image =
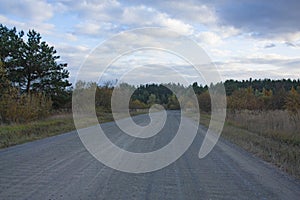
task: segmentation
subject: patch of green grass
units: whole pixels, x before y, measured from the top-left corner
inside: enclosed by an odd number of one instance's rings
[[[32,122],[23,124],[3,125],[0,126],[0,148],[3,148],[18,144],[24,143],[26,142],[51,136],[70,131],[75,129],[73,121],[71,115],[67,115],[62,118],[51,118],[39,121]]]
[[[63,114],[52,116],[46,119],[31,122],[22,124],[0,125],[0,148],[4,148],[15,145],[39,139],[64,133],[71,131],[76,130],[74,123],[72,114]],[[97,115],[99,123],[109,122],[114,120],[114,119],[111,113],[101,112],[97,112]],[[140,114],[144,114],[146,112],[132,112],[131,114],[132,116]]]

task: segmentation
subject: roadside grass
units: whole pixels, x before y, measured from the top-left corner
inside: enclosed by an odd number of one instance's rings
[[[60,113],[62,114],[53,115],[45,119],[21,124],[0,125],[0,148],[4,148],[15,145],[52,136],[65,133],[71,131],[76,130],[73,119],[73,115],[70,113]],[[114,120],[112,113],[105,112],[101,111],[97,112],[97,115],[99,123],[109,122]],[[82,128],[93,125],[92,123],[88,123],[88,120],[85,120],[86,123],[81,126]],[[130,113],[132,116],[142,114],[146,112],[132,112]]]
[[[300,179],[300,133],[299,129],[300,121],[292,121],[287,111],[252,111],[230,112],[229,110],[221,136],[268,162],[272,163],[282,170]],[[201,113],[201,118],[200,123],[206,126],[209,126],[210,115],[206,113]]]
[[[27,142],[55,135],[73,130],[75,130],[75,128],[71,114],[63,114],[65,115],[52,116],[47,119],[30,122],[28,123],[20,124],[0,125],[0,148],[4,148],[10,146]]]

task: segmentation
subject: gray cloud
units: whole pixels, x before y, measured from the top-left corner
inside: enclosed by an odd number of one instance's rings
[[[277,46],[273,43],[268,43],[270,44],[265,45],[264,48],[272,48]]]
[[[245,79],[249,79],[249,77],[256,78],[266,78],[279,79],[286,78],[299,79],[300,75],[299,67],[300,63],[300,59],[279,59],[271,60],[273,59],[253,58],[239,58],[239,60],[235,60],[226,62],[216,62],[215,64],[219,67],[221,75],[226,79],[236,79],[240,80]]]
[[[171,16],[188,22],[200,25],[205,25],[211,28],[217,26],[234,27],[243,31],[256,38],[276,38],[280,37],[281,40],[291,41],[295,40],[295,36],[293,34],[300,31],[300,25],[299,21],[300,17],[300,0],[275,0],[271,1],[251,0],[228,0],[224,1],[214,0],[187,0],[182,3],[182,1],[156,1],[143,1],[138,3],[140,3],[167,13]],[[130,1],[132,6],[136,1]],[[296,36],[296,40],[300,38],[300,36]]]
[[[300,45],[290,42],[285,42],[286,46],[291,47],[299,47]]]
[[[299,21],[300,15],[300,2],[297,0],[275,0],[271,1],[251,0],[246,0],[234,1],[220,1],[223,3],[216,3],[218,17],[221,23],[227,25],[232,25],[237,28],[242,29],[248,32],[253,32],[252,36],[259,37],[276,37],[280,35],[288,33],[292,33],[300,31],[300,25]]]
[[[220,62],[215,62],[215,64],[221,66],[235,64],[243,65],[247,64],[251,64],[253,65],[253,69],[262,68],[262,67],[258,65],[268,65],[275,66],[279,72],[287,69],[292,69],[299,70],[300,62],[300,58],[260,58],[262,57],[255,58],[248,58],[234,57],[232,61],[224,62],[218,61]]]

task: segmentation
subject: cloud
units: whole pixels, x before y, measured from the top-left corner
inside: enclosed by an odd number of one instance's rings
[[[226,79],[233,79],[242,80],[249,79],[250,77],[258,79],[260,78],[262,79],[266,78],[277,79],[290,78],[295,79],[299,79],[299,70],[294,68],[290,68],[287,71],[285,66],[279,67],[277,65],[277,67],[271,64],[263,64],[263,66],[258,64],[250,63],[238,63],[232,62],[228,61],[230,62],[217,63],[221,76],[225,78]]]
[[[78,40],[78,38],[72,33],[65,33],[64,36],[66,39],[72,42],[74,42]]]
[[[139,1],[138,5],[143,5],[155,9],[160,12],[166,13],[171,17],[177,19],[193,24],[203,24],[205,25],[210,24],[215,22],[216,20],[215,7],[211,6],[204,1],[200,1],[186,0],[184,2],[179,0],[175,1],[163,1],[157,0],[149,1],[145,0],[143,1]],[[128,2],[132,5],[133,5],[137,2],[132,0]]]
[[[0,13],[13,15],[17,16],[21,18],[25,18],[30,19],[36,21],[44,21],[50,19],[53,15],[53,8],[51,4],[47,3],[47,1],[24,0],[21,1],[17,0],[16,0],[2,0],[0,4]]]
[[[75,27],[75,29],[79,29],[80,33],[84,33],[90,35],[96,35],[100,33],[116,32],[117,29],[122,30],[137,28],[148,26],[165,27],[169,28],[181,33],[186,34],[193,34],[193,26],[185,22],[174,17],[163,11],[157,9],[152,6],[138,5],[128,5],[124,3],[123,4],[117,1],[104,1],[100,3],[97,1],[89,1],[76,1],[56,2],[57,7],[64,12],[76,12],[81,20]]]
[[[221,38],[220,36],[213,32],[206,31],[204,32],[200,32],[200,33],[196,35],[196,38],[202,43],[211,45],[215,45],[220,43],[222,39]]]
[[[100,32],[101,28],[100,24],[93,22],[82,22],[80,23],[75,26],[76,30],[76,34],[78,33],[82,34],[91,35],[98,35]]]
[[[34,29],[41,33],[43,37],[56,48],[61,56],[62,61],[69,62],[72,77],[90,50],[98,42],[102,42],[116,33],[142,27],[167,27],[194,39],[210,51],[211,56],[216,58],[221,71],[225,73],[227,78],[240,77],[258,77],[267,76],[280,77],[287,76],[292,77],[299,76],[299,69],[300,25],[299,21],[300,15],[300,2],[296,0],[275,0],[271,2],[267,1],[253,0],[228,1],[211,0],[159,1],[108,0],[99,1],[95,0],[78,1],[74,0],[53,0],[49,1],[43,0],[39,1],[27,0],[22,1],[12,0],[2,0],[0,4],[0,22],[10,27],[15,26],[20,30]],[[162,41],[168,40],[172,46],[177,44],[178,38],[173,38],[172,33],[168,35],[150,31],[144,35],[134,34],[128,34],[126,39],[132,44],[124,44],[120,41],[112,42],[105,53],[110,54],[112,50],[116,51],[130,45],[134,46],[138,44],[159,46]],[[148,66],[161,65],[156,56],[149,60]],[[280,54],[282,50],[282,55],[276,55],[266,54],[266,52],[275,52]],[[147,58],[140,56],[137,58],[142,60]],[[92,67],[89,76],[94,72]],[[179,64],[173,61],[173,65]],[[137,64],[132,61],[132,65]],[[122,66],[126,68],[126,63]],[[157,38],[160,40],[152,40]]]
[[[87,0],[84,1],[70,0],[57,1],[55,3],[57,10],[63,12],[69,12],[76,13],[80,19],[86,20],[89,19],[106,21],[110,21],[114,18],[121,19],[119,18],[120,14],[118,14],[122,9],[121,5],[118,1],[112,0],[108,1],[108,0],[103,1]]]
[[[113,33],[134,28],[138,28],[147,26],[166,27],[187,35],[191,35],[197,32],[196,30],[198,26],[206,26],[223,39],[229,37],[239,34],[240,32],[237,28],[231,25],[218,26],[218,17],[214,5],[207,4],[187,0],[184,3],[180,1],[159,1],[150,3],[146,1],[138,3],[134,1],[124,2],[120,1],[98,1],[89,0],[85,1],[57,1],[55,5],[59,10],[63,10],[63,12],[76,13],[80,19],[79,23],[74,28],[80,28],[80,32],[91,36],[101,34]],[[115,28],[110,29],[106,28],[102,30],[101,26],[105,23],[110,23]],[[217,41],[210,41],[209,44],[214,43]],[[84,24],[86,24],[86,29],[84,29]]]
[[[291,0],[287,1],[281,0],[275,0],[271,2],[267,1],[255,0],[246,0],[234,1],[222,1],[218,3],[216,0],[214,6],[218,6],[218,18],[221,24],[233,26],[238,29],[241,29],[247,32],[253,33],[252,36],[257,37],[283,37],[281,38],[288,37],[285,39],[300,39],[300,38],[294,38],[293,33],[300,31],[300,25],[299,21],[300,15],[300,2],[297,0]]]
[[[232,53],[232,52],[228,50],[215,49],[211,49],[210,51],[214,57],[221,57],[219,56],[224,57],[228,57],[233,54]]]
[[[269,43],[265,45],[264,48],[272,48],[277,46],[273,43]]]
[[[228,64],[237,65],[242,65],[240,66],[247,65],[252,65],[251,69],[256,69],[254,70],[262,69],[266,69],[267,67],[271,68],[275,70],[289,69],[293,68],[298,69],[298,76],[300,75],[299,72],[300,58],[298,57],[292,57],[284,56],[276,54],[256,54],[245,57],[231,57],[231,60],[223,62],[218,62],[217,64],[221,66],[224,65],[230,65]]]
[[[91,50],[87,47],[85,46],[75,45],[77,46],[64,43],[54,46],[57,51],[60,56],[61,54],[61,59],[63,62],[67,61],[71,61],[71,65],[74,66],[80,66],[80,65],[84,59],[88,54],[90,51]]]
[[[10,19],[4,16],[0,15],[0,21],[5,25],[11,28],[12,27],[16,27],[18,31],[22,30],[27,31],[30,29],[33,29],[37,31],[43,35],[46,34],[51,34],[53,31],[55,27],[55,25],[54,24],[39,22],[34,21],[24,22],[19,21]]]
[[[75,45],[71,45],[66,43],[62,43],[60,44],[56,44],[55,47],[56,51],[57,49],[57,53],[60,57],[60,58],[59,62],[64,63],[68,63],[68,69],[70,72],[71,81],[74,82],[74,80],[77,74],[77,72],[79,68],[83,62],[87,57],[89,52],[90,52],[90,48],[86,47],[87,46]]]
[[[215,23],[217,19],[216,15],[215,10],[213,7],[209,7],[209,6],[202,3],[198,3],[186,1],[170,1],[172,2],[165,1],[161,1],[164,10],[170,14],[170,15],[183,20],[195,23],[199,23],[207,25],[210,24]]]
[[[291,42],[285,42],[285,45],[289,47],[299,47],[299,45]]]
[[[154,25],[158,24],[158,25],[162,27],[166,27],[171,29],[179,33],[186,34],[184,35],[189,35],[193,33],[193,27],[189,24],[187,24],[179,20],[170,18],[167,14],[160,14],[156,16],[158,17],[156,19],[155,17]]]
[[[223,38],[227,38],[240,35],[241,34],[241,30],[238,29],[232,26],[225,26],[213,25],[212,29],[221,37]]]
[[[4,24],[10,26],[8,25],[13,26],[15,26],[19,28],[25,27],[26,23],[24,23],[17,21],[9,19],[6,17],[2,15],[0,15],[0,21]]]

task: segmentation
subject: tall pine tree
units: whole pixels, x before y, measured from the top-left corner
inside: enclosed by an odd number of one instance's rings
[[[68,80],[69,72],[66,70],[67,64],[61,64],[56,61],[61,57],[56,55],[56,51],[53,46],[49,46],[46,42],[42,41],[41,35],[34,30],[30,30],[27,34],[27,41],[25,41],[23,37],[24,35],[23,31],[17,33],[16,28],[10,29],[0,24],[0,56],[1,62],[8,75],[8,79],[11,81],[12,85],[19,88],[21,92],[30,94],[31,93],[44,93],[50,96],[54,103],[54,107],[60,107],[66,102],[70,95],[66,89],[71,85]]]

